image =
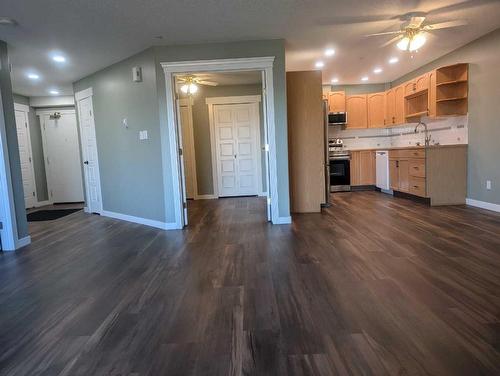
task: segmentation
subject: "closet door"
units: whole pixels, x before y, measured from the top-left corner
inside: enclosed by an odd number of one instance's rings
[[[260,141],[258,137],[258,113],[254,104],[232,104],[228,105],[214,105],[214,120],[216,147],[216,154],[218,178],[218,196],[258,195],[258,187],[259,160],[258,156]]]
[[[15,114],[19,151],[23,185],[25,204],[25,208],[30,208],[35,206],[37,200],[36,195],[35,182],[31,149],[27,112],[15,110]]]

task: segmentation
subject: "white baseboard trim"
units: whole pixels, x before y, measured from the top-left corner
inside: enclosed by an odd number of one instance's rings
[[[213,194],[208,194],[204,195],[198,195],[194,198],[200,200],[214,199],[218,199],[218,196],[217,196]]]
[[[491,203],[472,199],[468,198],[466,198],[466,204],[472,206],[497,212],[500,212],[500,205],[498,204]]]
[[[263,197],[267,197],[267,192],[260,192],[258,195],[258,196]]]
[[[103,210],[101,213],[102,216],[108,217],[121,220],[144,225],[161,229],[166,230],[171,230],[178,229],[176,223],[167,223],[159,221],[133,216]]]
[[[37,201],[39,202],[35,203],[35,206],[33,207],[39,207],[43,206],[52,205],[53,203],[52,201],[48,200],[45,201]]]
[[[275,224],[279,224],[277,225],[284,224],[290,224],[292,223],[292,219],[291,216],[287,216],[289,217],[278,217],[278,221],[272,223]]]
[[[31,242],[31,238],[29,235],[17,240],[16,243],[16,249],[18,249],[25,246],[29,245]]]

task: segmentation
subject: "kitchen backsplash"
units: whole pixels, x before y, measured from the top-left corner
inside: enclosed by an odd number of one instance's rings
[[[424,128],[421,126],[418,133],[414,133],[416,123],[411,123],[392,128],[382,129],[375,128],[371,129],[342,130],[340,126],[329,126],[329,138],[341,138],[344,143],[344,148],[353,150],[356,149],[377,148],[394,147],[415,146],[419,143],[424,145]],[[422,118],[422,121],[426,123],[428,127],[428,131],[431,136],[431,145],[438,143],[442,145],[457,144],[468,144],[468,116],[459,116],[440,119]]]

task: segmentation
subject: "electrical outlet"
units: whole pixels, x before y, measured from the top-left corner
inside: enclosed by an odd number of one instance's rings
[[[491,190],[492,188],[491,180],[487,180],[486,183],[486,188],[487,190]]]
[[[139,140],[147,140],[148,138],[148,134],[147,130],[141,130],[143,131],[139,131]]]

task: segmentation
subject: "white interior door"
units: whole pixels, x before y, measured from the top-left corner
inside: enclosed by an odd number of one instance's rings
[[[195,159],[194,138],[191,103],[190,105],[190,98],[185,100],[179,100],[179,118],[181,123],[182,133],[182,137],[184,166],[186,190],[186,197],[189,199],[194,199],[197,195],[196,163]]]
[[[178,140],[179,150],[178,157],[179,155],[179,163],[181,180],[180,180],[182,196],[183,210],[183,222],[185,226],[188,224],[187,201],[186,180],[185,159],[184,161],[183,136],[181,118],[180,101],[176,100],[176,118]]]
[[[45,162],[47,173],[47,179],[50,200],[55,203],[70,202],[80,202],[84,201],[80,154],[75,113],[63,112],[58,119],[52,119],[49,114],[44,114],[43,125],[43,131]]]
[[[230,104],[228,105],[214,105],[214,119],[218,181],[218,192],[219,196],[257,195],[259,190],[258,181],[259,165],[260,161],[258,156],[260,141],[258,137],[259,129],[258,106],[254,104]]]
[[[88,96],[77,101],[82,149],[83,165],[85,185],[87,196],[86,204],[89,212],[94,213],[102,213],[102,200],[99,168],[97,147],[95,125],[93,111],[92,96]]]
[[[26,208],[34,207],[37,201],[33,166],[32,161],[32,156],[30,139],[27,115],[27,112],[16,110],[15,115],[16,124],[20,158],[25,204]]]

